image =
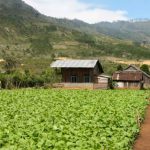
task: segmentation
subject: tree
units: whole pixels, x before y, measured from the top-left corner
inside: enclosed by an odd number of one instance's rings
[[[143,64],[140,68],[140,69],[150,75],[150,73],[149,66],[145,64]]]
[[[120,63],[117,67],[117,71],[122,71],[123,69],[122,65]]]
[[[16,58],[12,57],[5,57],[4,60],[5,60],[4,69],[5,69],[7,73],[11,73],[12,71],[16,69],[18,62]]]
[[[61,81],[60,80],[60,76],[58,75],[57,74],[55,70],[53,69],[48,69],[44,71],[41,76],[43,78],[44,82],[44,83],[48,83],[52,84],[53,83]]]

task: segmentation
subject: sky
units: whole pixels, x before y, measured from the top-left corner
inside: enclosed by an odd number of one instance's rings
[[[114,21],[123,20],[127,20],[143,18],[143,19],[148,18],[150,18],[150,0],[24,0],[26,3],[32,6],[40,12],[48,16],[59,18],[78,19],[91,24],[103,21],[113,22]]]

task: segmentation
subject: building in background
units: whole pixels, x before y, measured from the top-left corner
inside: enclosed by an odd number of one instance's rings
[[[109,76],[102,75],[104,71],[103,72],[103,68],[99,60],[57,60],[51,64],[52,69],[53,68],[60,69],[62,78],[62,81],[63,82],[54,84],[54,87],[59,87],[73,89],[105,89],[109,88],[109,84],[110,78]]]
[[[135,66],[133,65],[129,65],[127,68],[122,71],[118,71],[113,74],[112,79],[113,80],[115,84],[115,88],[124,89],[129,89],[127,88],[135,89],[150,88],[150,75],[149,75]]]

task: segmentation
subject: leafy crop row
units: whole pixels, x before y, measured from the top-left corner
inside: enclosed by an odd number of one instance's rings
[[[0,148],[2,149],[19,150],[17,149],[26,150],[35,150],[40,149],[45,150],[49,149],[58,150],[126,150],[130,149],[136,136],[139,131],[138,118],[143,118],[147,104],[146,99],[147,95],[145,91],[95,91],[81,90],[83,91],[73,90],[15,90],[11,91],[0,91]]]

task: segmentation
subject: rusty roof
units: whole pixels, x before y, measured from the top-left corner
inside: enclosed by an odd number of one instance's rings
[[[125,70],[124,68],[124,71],[128,70],[128,68],[132,67],[133,69],[134,67],[135,71],[137,71],[141,72],[146,76],[149,78],[150,78],[150,75],[145,72],[139,68],[134,65],[130,64]],[[130,71],[131,70],[129,70],[129,71]]]
[[[142,79],[142,72],[138,71],[128,72],[120,71],[122,72],[115,72],[113,75],[112,79],[118,81],[116,80],[121,81],[141,81]]]

